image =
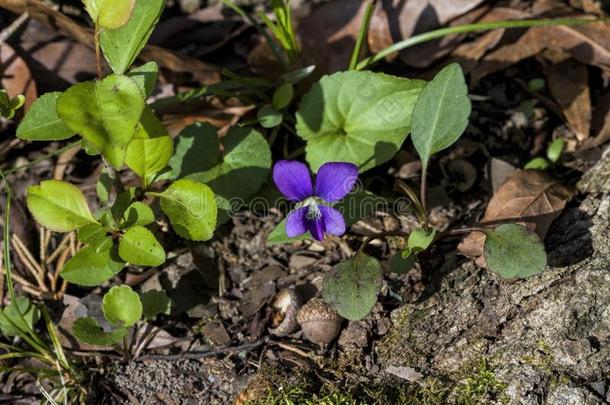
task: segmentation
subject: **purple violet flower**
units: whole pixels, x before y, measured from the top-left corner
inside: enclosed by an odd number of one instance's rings
[[[289,201],[297,202],[295,209],[288,214],[286,222],[286,233],[288,237],[294,237],[309,231],[314,239],[322,241],[325,233],[338,236],[344,234],[346,229],[345,221],[342,214],[337,210],[331,207],[329,203],[333,203],[343,199],[351,190],[358,178],[358,168],[354,164],[343,162],[328,162],[321,166],[316,176],[315,187],[312,187],[311,175],[306,165],[297,161],[282,160],[275,164],[273,170],[273,179],[278,189]]]

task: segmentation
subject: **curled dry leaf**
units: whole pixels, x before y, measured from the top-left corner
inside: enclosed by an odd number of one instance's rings
[[[516,172],[498,189],[490,201],[480,224],[489,225],[511,222],[518,223],[537,233],[541,240],[543,240],[552,222],[558,217],[573,194],[572,191],[544,172],[532,170],[522,170]],[[485,235],[481,232],[471,232],[458,246],[459,251],[468,256],[477,257],[482,255],[485,239]]]

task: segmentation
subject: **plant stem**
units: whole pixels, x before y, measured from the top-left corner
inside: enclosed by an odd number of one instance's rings
[[[96,68],[98,79],[102,78],[101,52],[100,49],[100,31],[99,26],[96,22],[95,26],[94,37],[95,52],[96,60]]]
[[[542,26],[557,26],[561,25],[570,26],[589,24],[589,23],[605,21],[605,19],[579,18],[558,18],[556,19],[538,19],[516,20],[510,20],[491,22],[483,22],[443,28],[431,31],[410,37],[396,43],[363,60],[357,65],[356,69],[361,70],[366,69],[389,55],[425,42],[450,35],[455,34],[485,31],[502,28],[522,28]]]
[[[3,171],[4,175],[9,174],[25,169],[34,165],[49,158],[57,155],[62,153],[67,150],[79,145],[80,145],[80,141],[76,141],[69,144],[55,151],[34,160],[25,164],[12,169]]]
[[[370,0],[367,5],[355,46],[353,50],[349,66],[349,70],[357,70],[358,63],[362,49],[363,43],[368,31],[371,18],[376,4],[376,0]]]
[[[427,162],[423,165],[422,170],[420,186],[420,201],[422,205],[424,223],[423,225],[425,230],[428,231],[429,227],[428,219],[427,200]]]

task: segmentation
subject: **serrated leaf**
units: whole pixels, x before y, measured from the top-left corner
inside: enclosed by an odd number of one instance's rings
[[[133,138],[127,148],[125,159],[125,164],[143,179],[146,187],[150,178],[166,167],[173,153],[173,142],[166,129],[150,109],[146,107],[143,112],[140,121]]]
[[[146,319],[150,319],[154,318],[157,314],[164,314],[169,315],[171,308],[171,300],[164,291],[154,290],[150,290],[140,295],[143,307],[143,314]]]
[[[471,109],[471,105],[468,95],[468,90],[462,69],[458,64],[454,63],[442,69],[424,88],[413,111],[412,132],[413,143],[425,167],[432,155],[450,146],[457,141],[467,127]]]
[[[135,4],[135,0],[83,0],[87,11],[93,22],[103,28],[112,29],[118,28],[124,26],[130,18]]]
[[[69,232],[80,228],[86,225],[97,222],[90,211],[86,199],[80,190],[75,186],[69,183],[57,180],[46,180],[37,185],[28,188],[27,197],[27,205],[35,220],[44,227],[56,232]]]
[[[123,215],[124,227],[128,228],[135,225],[145,226],[151,224],[154,220],[154,214],[151,208],[147,205],[141,202],[133,202],[127,209]]]
[[[168,217],[175,232],[182,237],[190,240],[201,241],[209,240],[213,235],[217,220],[217,206],[213,192],[208,186],[190,179],[180,179],[171,184],[163,193],[157,194],[161,199],[160,204],[162,209]]]
[[[62,121],[72,130],[80,134],[104,155],[115,168],[119,169],[123,164],[127,147],[133,137],[144,108],[144,98],[136,83],[126,76],[111,75],[100,81],[79,83],[71,87],[60,96],[57,102],[57,112]]]
[[[96,252],[100,251],[105,247],[109,248],[112,245],[111,238],[107,236],[107,229],[99,224],[91,224],[79,229],[77,233],[78,240],[94,248]],[[108,245],[108,241],[110,241],[110,245]]]
[[[536,234],[523,226],[515,224],[505,224],[485,232],[486,236],[484,251],[484,255],[486,264],[490,270],[498,274],[505,279],[524,279],[543,272],[546,266],[547,260],[544,246]]]
[[[146,99],[151,95],[156,85],[158,77],[159,69],[158,65],[154,60],[145,64],[135,68],[131,69],[126,75],[134,81],[138,86],[141,92]]]
[[[65,264],[60,274],[63,279],[73,284],[84,286],[97,286],[102,284],[116,275],[125,267],[125,263],[119,257],[116,247],[112,245],[103,249],[98,250],[91,246],[86,247],[80,250],[70,259]]]
[[[142,226],[136,225],[129,229],[121,238],[119,245],[119,254],[123,260],[131,264],[146,266],[158,266],[164,263],[166,258],[165,251],[161,245],[150,231]]]
[[[241,209],[246,200],[254,195],[262,186],[270,173],[272,162],[269,144],[258,131],[248,128],[232,128],[222,140],[223,154],[220,156],[220,150],[216,149],[218,157],[212,160],[220,163],[206,170],[190,174],[189,178],[208,185],[214,193],[219,211],[217,221],[218,226],[225,223],[235,211]],[[218,136],[206,130],[199,136],[216,137]],[[209,144],[214,143],[210,139]]]
[[[360,320],[367,316],[372,309],[377,299],[377,295],[382,286],[382,273],[381,264],[374,258],[360,253],[355,256],[334,266],[324,277],[322,295],[323,299],[328,303],[343,317],[350,320]]]
[[[16,336],[20,335],[20,331],[26,331],[33,328],[40,318],[40,310],[26,297],[16,297],[16,301],[12,302],[1,310],[4,316],[0,316],[0,329],[5,336]]]
[[[103,297],[102,308],[105,318],[112,324],[124,327],[130,327],[138,321],[142,315],[142,304],[140,300],[139,295],[126,285],[112,287]]]
[[[410,132],[412,111],[425,82],[400,78],[379,73],[350,71],[323,77],[302,99],[297,115],[296,129],[299,136],[306,141],[306,159],[315,173],[322,164],[331,161],[350,162],[358,166],[361,173],[391,159],[399,149]]]
[[[165,0],[137,0],[130,19],[127,24],[118,29],[108,30],[104,30],[100,36],[100,43],[105,57],[114,72],[120,74],[125,73],[135,60],[146,44],[163,11],[165,4]]]
[[[57,114],[56,108],[57,100],[61,94],[60,92],[51,92],[43,95],[35,101],[27,112],[17,129],[16,136],[21,139],[36,141],[55,141],[68,139],[77,133],[64,124]]]
[[[121,341],[128,331],[124,328],[120,328],[110,332],[104,331],[95,319],[88,317],[84,317],[76,320],[73,325],[72,334],[79,340],[87,344],[103,346],[111,346]]]

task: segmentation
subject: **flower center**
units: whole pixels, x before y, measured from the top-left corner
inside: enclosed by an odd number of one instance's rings
[[[317,203],[314,199],[314,201],[311,201],[308,205],[308,211],[306,215],[306,218],[311,221],[318,220],[322,215]]]

